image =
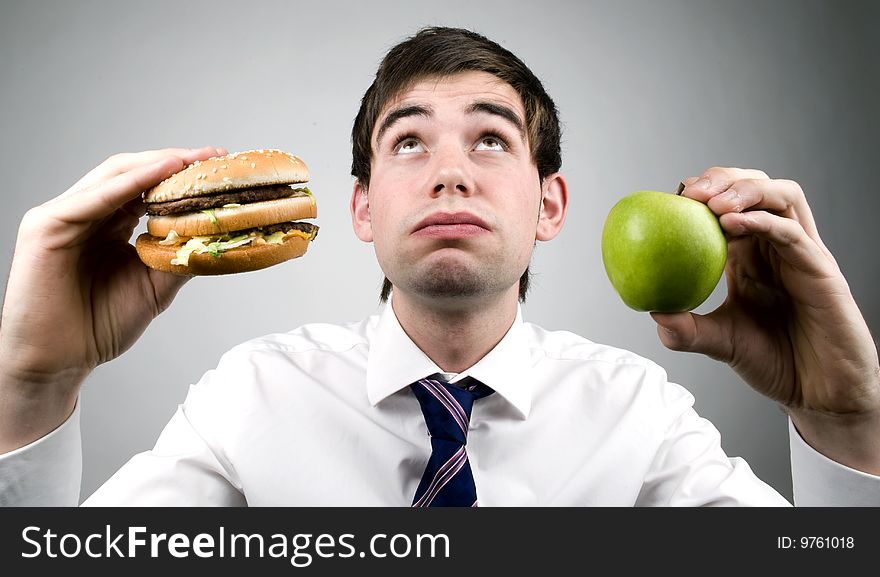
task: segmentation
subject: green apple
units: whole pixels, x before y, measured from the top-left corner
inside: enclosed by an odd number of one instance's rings
[[[602,258],[610,282],[626,305],[638,311],[676,312],[692,310],[705,301],[717,285],[725,266],[727,255],[727,242],[716,215],[703,203],[680,195],[655,191],[638,191],[625,196],[609,212],[604,225],[602,237]]]

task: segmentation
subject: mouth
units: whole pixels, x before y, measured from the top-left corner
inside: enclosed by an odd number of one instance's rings
[[[417,224],[412,234],[416,236],[439,238],[460,238],[476,236],[490,232],[490,227],[486,222],[472,213],[462,212],[439,212],[428,216]]]

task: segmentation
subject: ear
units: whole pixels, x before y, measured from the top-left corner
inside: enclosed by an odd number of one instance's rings
[[[359,180],[355,180],[350,206],[353,229],[359,239],[365,242],[372,242],[373,238],[369,206],[368,190],[362,186]]]
[[[542,183],[542,198],[536,232],[536,239],[542,241],[552,240],[562,229],[567,211],[568,203],[567,185],[561,173],[554,173],[545,177]]]

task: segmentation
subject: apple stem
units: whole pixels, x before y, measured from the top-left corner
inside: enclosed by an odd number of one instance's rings
[[[685,188],[685,184],[682,182],[680,182],[677,189],[676,194],[677,195],[681,195],[681,194]]]

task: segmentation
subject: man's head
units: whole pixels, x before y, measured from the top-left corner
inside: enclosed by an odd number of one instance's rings
[[[440,129],[458,124],[458,133],[464,138],[469,119],[482,126],[490,138],[498,125],[513,129],[522,149],[515,152],[531,166],[533,174],[519,174],[533,181],[519,184],[534,192],[534,226],[544,212],[545,189],[564,187],[564,182],[556,174],[561,165],[560,128],[555,105],[533,73],[512,53],[482,36],[466,30],[447,28],[426,28],[391,49],[381,63],[373,83],[364,95],[352,132],[352,173],[357,179],[352,206],[354,216],[358,192],[365,196],[374,191],[378,170],[387,170],[395,175],[396,181],[383,180],[383,199],[388,197],[388,187],[397,184],[400,194],[432,195],[436,210],[463,209],[467,204],[454,201],[456,196],[480,196],[483,185],[479,179],[465,182],[471,177],[487,178],[486,187],[505,186],[485,168],[486,151],[478,146],[471,155],[458,156],[446,154],[440,139]],[[414,144],[407,145],[426,159],[417,168],[411,156],[405,174],[400,172],[399,154],[389,147],[387,136],[400,127],[425,134],[412,134]],[[456,103],[473,109],[456,119],[443,114],[456,97],[454,84],[462,80],[474,94],[461,96]],[[391,253],[376,240],[377,255],[386,273],[382,296],[385,301],[391,286],[388,268],[394,268],[393,259],[382,259]],[[527,258],[519,275],[518,297],[524,301],[529,279]],[[370,221],[370,208],[367,200],[362,214]],[[484,102],[478,97],[483,87],[489,87]],[[363,240],[373,240],[373,230],[365,235],[358,234]],[[474,288],[452,286],[451,291],[468,291]],[[433,97],[442,99],[436,102],[444,111],[434,110]],[[482,207],[489,216],[493,209],[488,203]],[[541,230],[530,241],[541,240]],[[476,284],[490,279],[471,278]],[[508,263],[499,262],[496,273]],[[395,285],[404,280],[391,277]],[[505,233],[507,224],[498,222]],[[452,246],[456,239],[447,239]]]

